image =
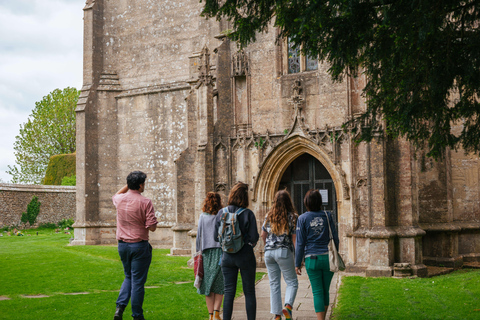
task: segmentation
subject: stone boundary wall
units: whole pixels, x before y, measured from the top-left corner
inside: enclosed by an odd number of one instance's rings
[[[37,196],[41,203],[39,216],[38,214],[36,225],[40,223],[57,223],[63,219],[71,219],[75,220],[76,210],[76,186],[57,186],[35,185],[10,184],[0,183],[0,227],[21,225],[21,218],[22,212],[26,212],[27,207],[33,196]]]

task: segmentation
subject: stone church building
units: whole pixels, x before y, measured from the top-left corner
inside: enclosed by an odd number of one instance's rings
[[[341,127],[344,122],[365,110],[365,102],[361,96],[365,78],[347,78],[341,83],[332,83],[327,72],[328,66],[295,50],[286,39],[276,42],[278,30],[271,28],[243,51],[225,37],[228,23],[199,17],[203,5],[197,0],[87,0],[84,11],[84,82],[77,108],[77,210],[74,245],[115,244],[115,209],[111,200],[112,195],[125,184],[127,173],[140,169],[148,174],[144,195],[152,199],[160,225],[151,238],[153,245],[171,249],[171,254],[191,254],[191,243],[206,192],[215,190],[226,198],[235,181],[247,182],[250,188],[250,207],[256,215],[259,228],[277,190],[288,188],[299,213],[304,212],[303,197],[308,188],[318,188],[323,195],[324,208],[334,214],[340,237],[340,251],[347,265],[347,272],[364,272],[369,276],[393,276],[395,263],[407,263],[412,274],[426,275],[426,265],[462,266],[463,262],[480,260],[480,216],[479,157],[449,150],[443,161],[435,162],[404,140],[389,140],[381,129],[371,143],[354,144]],[[258,263],[262,263],[263,245],[260,241],[256,248]]]

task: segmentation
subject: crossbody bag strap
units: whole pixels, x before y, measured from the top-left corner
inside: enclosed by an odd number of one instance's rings
[[[332,231],[330,226],[328,213],[326,211],[325,213],[327,218],[327,222],[329,227],[329,232],[330,240],[333,239]]]

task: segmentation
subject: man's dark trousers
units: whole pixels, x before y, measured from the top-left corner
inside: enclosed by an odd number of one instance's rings
[[[130,299],[131,300],[132,314],[133,317],[138,317],[143,315],[143,311],[142,307],[145,293],[144,286],[147,279],[148,270],[152,259],[152,248],[148,241],[144,241],[133,243],[128,243],[119,241],[118,246],[118,251],[124,268],[125,278],[120,290],[119,296],[116,302],[117,306],[127,306]]]

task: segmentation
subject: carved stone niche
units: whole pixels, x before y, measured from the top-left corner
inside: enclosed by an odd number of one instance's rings
[[[232,55],[232,73],[231,73],[233,77],[240,76],[245,76],[250,74],[249,67],[249,61],[248,54],[246,53],[242,50],[241,50]]]
[[[251,134],[251,83],[249,67],[249,59],[248,54],[241,50],[232,55],[232,61],[231,65],[232,69],[232,82],[233,88],[232,97],[233,101],[235,118],[234,119],[234,136],[238,135],[247,136]]]

